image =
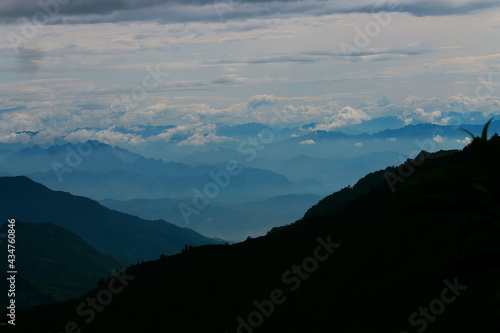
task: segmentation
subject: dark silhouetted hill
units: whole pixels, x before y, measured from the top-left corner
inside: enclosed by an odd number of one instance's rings
[[[60,301],[76,297],[96,287],[99,280],[113,275],[112,270],[120,271],[130,265],[126,262],[103,254],[88,245],[82,238],[63,228],[50,223],[26,223],[17,220],[15,224],[16,238],[16,269],[19,273],[18,277],[30,284],[31,288],[23,285],[18,286],[19,293],[17,297],[17,305],[23,307],[30,306],[51,301]],[[7,234],[7,224],[0,226],[0,233]],[[2,264],[3,271],[8,271],[6,259]]]
[[[74,232],[99,251],[132,262],[157,258],[162,254],[173,254],[181,251],[187,243],[194,246],[217,243],[213,240],[203,236],[187,228],[182,228],[161,220],[152,221],[144,220],[134,216],[111,210],[88,198],[72,195],[65,192],[53,191],[44,186],[33,181],[26,177],[0,177],[0,221],[6,221],[12,218],[23,221],[36,222],[50,222]]]

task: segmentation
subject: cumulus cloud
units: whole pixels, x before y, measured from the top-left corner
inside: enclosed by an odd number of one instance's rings
[[[50,129],[46,129],[39,132],[32,138],[34,143],[37,144],[43,145],[48,143],[50,144],[54,143],[55,139],[62,137],[65,134],[64,131],[51,129],[49,128]]]
[[[442,143],[444,142],[444,138],[439,135],[435,135],[437,136],[433,137],[433,141],[437,142],[438,143]]]
[[[173,137],[178,134],[186,134],[190,133],[194,129],[196,125],[180,125],[173,128],[170,128],[159,134],[150,139],[152,140],[150,141],[157,141],[170,142]]]
[[[329,131],[345,126],[359,124],[363,121],[370,119],[370,116],[364,111],[360,109],[356,109],[348,106],[342,108],[335,113],[331,115],[329,123],[320,124],[316,125],[312,130],[324,130]]]
[[[431,111],[427,111],[422,108],[417,108],[412,111],[406,111],[401,115],[398,118],[404,121],[407,125],[412,123],[414,119],[422,122],[427,123],[442,125],[446,125],[452,117],[444,117],[442,111],[438,110]]]
[[[85,142],[91,140],[92,140],[96,133],[96,131],[94,130],[82,129],[73,132],[65,136],[64,139],[65,140],[69,142],[75,143],[76,142]]]
[[[317,143],[314,140],[310,139],[309,140],[305,140],[299,143],[302,145],[311,145]]]
[[[104,143],[112,145],[127,144],[134,145],[144,144],[147,141],[140,136],[132,134],[128,134],[115,131],[111,129],[101,130],[100,131],[83,129],[72,132],[64,137],[64,139],[69,142],[84,142],[90,140],[95,140]]]
[[[182,135],[185,139],[177,143],[178,146],[202,146],[211,143],[220,143],[233,141],[235,139],[225,136],[218,136],[215,134],[217,126],[214,124],[208,124],[197,123],[193,124],[189,124],[179,125],[173,128],[171,128],[151,138],[150,141],[156,141],[171,142],[172,138],[177,135]]]
[[[331,131],[387,115],[397,116],[407,124],[419,122],[443,125],[450,124],[452,113],[465,105],[472,109],[487,115],[500,112],[500,102],[495,96],[474,99],[458,93],[446,99],[409,97],[397,102],[384,98],[364,103],[355,107],[346,105],[330,96],[319,98],[296,97],[290,98],[271,95],[255,95],[244,101],[217,108],[207,103],[170,104],[166,101],[120,113],[110,112],[109,108],[97,109],[71,109],[55,103],[59,101],[45,103],[25,102],[27,108],[18,108],[7,98],[3,98],[10,109],[0,114],[0,130],[2,142],[29,142],[38,144],[51,143],[60,138],[71,141],[85,141],[98,134],[108,143],[137,145],[148,141],[172,142],[179,143],[184,140],[185,144],[204,144],[231,141],[229,137],[218,137],[216,133],[218,124],[231,125],[253,123],[273,124],[278,114],[278,127],[283,122],[297,124],[304,131],[326,130]],[[159,134],[144,134],[144,127],[164,126],[168,128]],[[126,131],[110,128],[104,124],[110,124],[127,130]],[[26,131],[38,133],[30,135],[18,134]],[[33,88],[36,93],[40,88]],[[22,97],[29,96],[29,92]]]
[[[278,98],[272,95],[255,95],[248,100],[247,107],[250,109],[255,109],[263,105],[273,105],[278,102]]]
[[[362,147],[363,145],[363,143],[361,142],[356,142],[354,145],[357,147]]]
[[[485,93],[483,97],[469,97],[463,94],[459,94],[451,96],[447,99],[448,104],[447,107],[451,110],[458,113],[479,112],[483,113],[484,117],[490,114],[494,114],[499,112],[500,100],[498,97],[491,95]],[[487,89],[486,86],[479,85],[476,89],[482,93]]]
[[[29,134],[25,133],[16,133],[4,134],[0,133],[0,142],[3,143],[21,143],[26,144],[30,142],[31,141],[31,137]]]
[[[457,139],[456,142],[459,143],[467,145],[471,143],[471,138],[469,137],[465,137],[463,140]]]
[[[125,126],[141,125],[152,126],[181,125],[185,126],[197,124],[215,124],[219,123],[232,124],[241,124],[255,122],[269,124],[276,121],[276,114],[280,115],[279,121],[306,123],[322,123],[322,129],[330,129],[353,124],[357,124],[364,120],[370,119],[366,112],[360,109],[355,109],[351,107],[341,107],[339,101],[329,102],[324,105],[301,105],[295,106],[287,103],[287,99],[269,95],[257,95],[252,97],[245,103],[237,103],[227,107],[215,108],[205,104],[171,105],[159,103],[144,109],[133,110],[118,119],[118,125]]]
[[[217,143],[215,144],[231,141],[233,141],[233,139],[225,136],[217,136],[216,134],[212,133],[204,135],[196,133],[191,136],[185,140],[177,144],[177,145],[182,146],[202,146],[211,143]]]

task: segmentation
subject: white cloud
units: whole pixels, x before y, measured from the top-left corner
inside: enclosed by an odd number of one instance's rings
[[[415,118],[422,121],[427,122],[434,124],[439,123],[439,120],[442,116],[442,112],[439,110],[437,110],[429,112],[424,111],[424,109],[420,108],[418,108],[414,110],[413,114],[414,118]]]
[[[302,145],[311,145],[317,143],[313,140],[309,139],[310,140],[305,140],[299,143]]]
[[[446,125],[451,121],[449,112],[467,108],[476,110],[485,116],[494,113],[500,113],[500,100],[494,96],[474,99],[457,93],[442,101],[434,97],[428,98],[410,96],[398,102],[391,99],[391,103],[367,102],[355,107],[343,105],[339,100],[331,100],[337,96],[328,95],[313,98],[303,97],[288,98],[271,95],[255,95],[242,103],[232,98],[232,104],[217,107],[207,103],[168,104],[168,101],[194,100],[194,96],[177,99],[169,99],[145,107],[141,107],[122,113],[110,112],[109,108],[72,110],[58,106],[54,101],[48,104],[29,102],[31,109],[21,108],[21,110],[0,113],[0,133],[4,133],[1,138],[2,142],[29,142],[39,144],[50,143],[59,137],[72,142],[86,140],[100,132],[102,139],[109,143],[142,144],[144,140],[170,142],[173,137],[191,138],[184,144],[191,142],[199,144],[206,142],[228,141],[233,139],[215,136],[217,124],[235,125],[254,122],[268,124],[280,114],[280,121],[297,124],[303,130],[335,130],[385,115],[396,115],[407,124],[418,122]],[[146,138],[141,136],[141,126],[174,126],[153,137]],[[115,126],[126,128],[128,133],[121,133],[117,130],[102,131],[106,120]],[[14,133],[24,131],[40,132],[36,135],[27,136]],[[8,100],[5,104],[14,109],[15,104]],[[11,89],[7,86],[0,84],[0,88]],[[296,134],[290,137],[300,136]]]
[[[61,137],[65,134],[64,132],[60,130],[47,129],[42,131],[38,133],[33,137],[33,141],[35,144],[39,144],[41,145],[46,144],[50,144],[54,143],[54,140]]]
[[[315,126],[312,130],[322,130],[329,131],[345,126],[357,124],[361,123],[362,121],[369,120],[370,116],[364,111],[360,109],[356,109],[349,106],[347,106],[333,112],[327,113],[328,117],[330,121],[326,123],[320,124]]]
[[[455,112],[461,113],[478,112],[482,112],[485,117],[490,114],[494,114],[499,112],[500,100],[498,97],[491,95],[485,93],[489,91],[486,89],[491,89],[493,88],[480,85],[479,84],[476,88],[480,94],[486,94],[482,97],[469,97],[463,94],[458,94],[451,96],[447,99],[448,103],[447,107],[451,110]],[[500,84],[496,83],[498,86]]]
[[[443,143],[444,141],[443,137],[439,136],[441,135],[435,135],[437,136],[433,137],[433,141],[437,142],[438,143]]]
[[[202,146],[211,143],[217,143],[215,144],[231,141],[235,140],[234,139],[224,136],[218,136],[212,133],[205,135],[195,133],[187,139],[177,144],[179,146]]]
[[[389,138],[386,140],[393,142],[397,141],[397,139],[393,137]]]
[[[328,102],[323,105],[301,105],[295,106],[291,104],[286,105],[287,99],[269,95],[255,95],[246,103],[236,103],[225,107],[217,108],[204,104],[169,105],[164,103],[159,103],[143,109],[134,110],[124,115],[118,119],[118,124],[122,126],[144,125],[149,126],[160,126],[173,125],[190,127],[210,123],[241,124],[253,122],[258,122],[266,124],[271,123],[278,113],[282,116],[278,121],[292,121],[296,123],[319,123],[317,130],[330,130],[340,127],[359,123],[370,118],[366,111],[348,106],[341,107],[339,101]],[[293,101],[298,104],[302,101]]]
[[[165,130],[164,132],[159,134],[155,136],[150,139],[152,141],[157,141],[170,142],[173,136],[177,135],[178,134],[187,134],[192,133],[195,127],[191,125],[177,125],[179,126]]]
[[[111,145],[128,144],[133,145],[137,145],[145,143],[147,141],[140,136],[133,134],[127,134],[114,131],[112,129],[100,130],[101,131],[83,129],[71,133],[64,137],[65,140],[69,142],[82,142],[90,140],[95,140]]]
[[[466,137],[462,140],[457,139],[456,142],[459,143],[467,145],[470,143],[471,143],[471,139],[470,137]]]
[[[398,118],[404,121],[406,125],[411,124],[415,120],[421,121],[421,122],[434,124],[441,125],[446,125],[450,119],[450,117],[444,117],[442,111],[438,110],[431,111],[427,111],[420,107],[410,111],[406,111],[401,115]]]
[[[263,105],[272,105],[276,104],[279,100],[278,98],[272,95],[255,95],[248,100],[247,107],[250,109],[255,109]]]
[[[404,118],[399,118],[402,119],[404,121],[405,125],[410,125],[413,121],[414,119],[410,117],[402,117]]]
[[[362,142],[358,142],[353,145],[357,147],[362,147],[363,145],[363,143]]]
[[[173,128],[168,129],[162,133],[161,133],[149,139],[152,141],[159,141],[170,142],[175,135],[188,135],[188,138],[176,144],[179,146],[202,146],[211,143],[220,143],[232,141],[235,139],[224,136],[217,136],[215,133],[217,126],[214,124],[205,124],[198,122],[199,123],[179,125]]]
[[[96,133],[96,131],[94,130],[81,129],[73,132],[69,134],[64,137],[64,140],[74,143],[79,142],[84,142],[90,140],[92,140]]]
[[[30,142],[31,141],[31,137],[29,134],[25,133],[12,133],[10,134],[0,134],[0,142],[5,143],[21,143],[26,144]]]

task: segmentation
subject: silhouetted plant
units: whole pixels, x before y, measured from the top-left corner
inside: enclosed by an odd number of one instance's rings
[[[481,136],[475,136],[467,130],[463,130],[471,136],[473,140],[467,149],[469,153],[469,157],[477,169],[479,176],[475,182],[470,184],[476,191],[476,197],[470,198],[472,204],[479,208],[474,215],[468,214],[464,219],[465,221],[459,225],[456,231],[456,240],[461,256],[455,265],[448,270],[469,272],[471,274],[477,271],[482,270],[488,271],[499,265],[494,263],[500,261],[500,256],[496,244],[500,244],[500,222],[499,193],[500,178],[498,175],[498,155],[500,152],[500,139],[497,134],[488,140],[488,128],[493,119],[492,117],[486,124],[483,129]],[[494,243],[482,242],[483,249],[480,253],[470,255],[464,254],[467,248],[467,244],[475,237],[481,237],[481,234],[486,235],[496,235],[497,241]],[[500,287],[492,287],[491,294],[491,300],[495,306],[500,306]]]
[[[477,137],[471,132],[465,129],[459,129],[470,135],[472,140],[480,140],[487,141],[487,134],[489,125],[490,125],[494,118],[491,118],[485,125],[483,129],[481,137]]]
[[[442,279],[458,276],[474,275],[481,271],[486,272],[497,268],[500,261],[500,225],[500,177],[498,167],[500,163],[500,138],[496,133],[488,140],[488,129],[493,119],[491,119],[485,124],[480,137],[466,130],[462,130],[469,134],[473,140],[456,159],[449,163],[440,163],[431,168],[424,168],[397,187],[395,192],[391,196],[392,202],[409,214],[414,215],[430,211],[455,221],[454,237],[458,248],[458,254],[456,262],[448,267]],[[491,301],[500,304],[500,288],[493,284],[490,288]],[[491,240],[497,238],[497,243]]]

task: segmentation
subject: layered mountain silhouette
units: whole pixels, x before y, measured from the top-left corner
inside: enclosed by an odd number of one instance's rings
[[[216,201],[237,203],[265,200],[275,196],[293,194],[299,195],[310,194],[324,195],[353,183],[366,174],[391,164],[400,164],[401,160],[417,153],[423,149],[434,150],[456,148],[466,143],[465,134],[457,130],[454,118],[450,118],[450,125],[420,124],[404,126],[401,120],[390,118],[394,128],[378,131],[381,120],[373,120],[374,127],[355,126],[346,129],[347,133],[336,131],[308,131],[304,128],[314,127],[314,123],[302,128],[292,128],[274,131],[274,138],[263,143],[258,140],[259,131],[270,129],[262,124],[250,124],[234,126],[221,126],[219,135],[235,137],[234,141],[199,148],[176,146],[177,141],[158,145],[152,144],[141,148],[141,152],[149,156],[157,156],[164,159],[147,158],[127,149],[138,150],[132,146],[126,149],[93,141],[78,144],[64,143],[47,147],[33,146],[20,148],[18,144],[1,144],[0,159],[0,176],[24,175],[55,190],[65,191],[97,200],[163,199],[168,198],[179,200],[193,197],[193,188],[202,189],[206,184],[213,181],[209,174],[223,171],[228,160],[236,160],[244,169],[239,177],[234,177],[230,185],[221,192]],[[165,128],[144,127],[141,133],[146,136],[161,133]],[[474,132],[480,131],[480,125],[463,125],[467,129]],[[494,131],[500,131],[500,120],[490,124]],[[118,132],[128,133],[128,129],[116,128]],[[257,142],[251,144],[248,138],[253,138]],[[423,144],[420,139],[427,138]]]
[[[322,200],[294,224],[272,230],[268,235],[233,245],[209,245],[188,249],[179,254],[132,266],[120,277],[127,285],[110,300],[101,298],[114,280],[75,300],[19,311],[16,327],[9,327],[7,332],[62,331],[69,329],[92,332],[367,332],[499,332],[500,270],[500,176],[498,172],[500,139],[497,135],[488,141],[485,134],[462,151],[431,154],[425,152],[397,167],[391,167],[368,175],[355,184]],[[89,305],[89,299],[102,300],[105,304],[98,303],[96,308]]]
[[[178,253],[188,244],[194,246],[218,243],[218,241],[206,237],[187,228],[182,228],[162,220],[153,221],[141,219],[131,215],[111,210],[88,198],[77,196],[64,192],[54,191],[23,176],[17,177],[0,177],[0,221],[6,221],[13,218],[17,220],[29,222],[49,222],[65,228],[81,237],[93,247],[106,254],[132,262],[139,260],[149,260],[157,258],[162,254],[166,255]]]
[[[121,148],[112,146],[95,141],[89,141],[81,144],[70,143],[43,148],[39,146],[34,146],[0,156],[0,170],[8,175],[24,175],[55,190],[67,191],[95,199],[101,200],[111,198],[118,200],[126,200],[142,198],[155,199],[170,197],[176,199],[182,199],[193,197],[193,188],[202,189],[206,184],[214,181],[212,174],[218,174],[226,169],[228,159],[212,165],[189,165],[177,162],[148,158]],[[298,192],[303,194],[320,187],[317,181],[291,181],[286,177],[276,172],[256,167],[242,166],[242,170],[219,195],[220,200],[245,202],[285,194]],[[231,151],[241,159],[244,156],[235,151]]]
[[[189,228],[209,237],[218,237],[230,241],[240,241],[245,239],[249,236],[263,235],[271,228],[289,223],[303,216],[304,212],[320,200],[321,196],[309,194],[310,195],[283,195],[264,200],[230,205],[216,202],[212,203],[198,213],[189,216]],[[151,220],[163,219],[180,226],[187,224],[179,208],[179,204],[192,205],[192,199],[178,200],[167,198],[154,200],[140,199],[123,201],[111,200],[111,199],[100,201],[106,207]]]

